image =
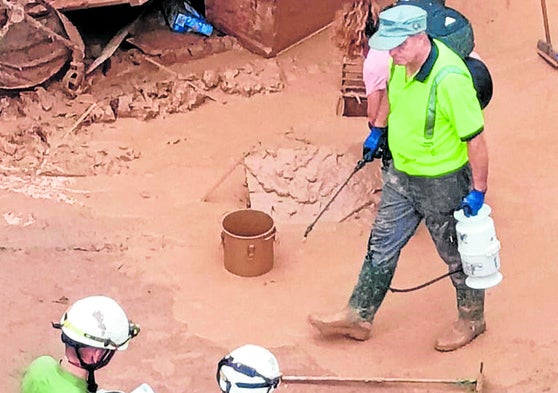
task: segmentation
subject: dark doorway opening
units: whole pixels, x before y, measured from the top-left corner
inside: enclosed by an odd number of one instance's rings
[[[203,0],[191,0],[190,3],[198,12],[204,16],[205,16],[205,1]]]

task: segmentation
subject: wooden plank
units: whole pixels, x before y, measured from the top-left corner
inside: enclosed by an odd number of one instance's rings
[[[362,68],[363,66],[359,64],[350,65],[348,64],[344,64],[342,69],[345,71],[362,72]]]
[[[343,79],[342,82],[342,87],[347,86],[359,87],[363,90],[365,90],[365,86],[363,82],[358,80],[348,79]]]
[[[341,77],[354,79],[358,80],[361,80],[361,82],[363,77],[362,73],[358,72],[343,72]]]
[[[86,71],[86,76],[92,72],[99,66],[104,62],[110,58],[118,48],[122,42],[128,35],[129,33],[143,16],[143,10],[134,20],[122,28],[116,33],[105,47],[102,52],[100,56],[96,58]]]

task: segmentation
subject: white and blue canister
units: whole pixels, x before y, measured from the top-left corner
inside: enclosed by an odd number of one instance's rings
[[[491,208],[487,204],[483,204],[477,215],[466,217],[462,209],[454,212],[454,216],[457,220],[456,227],[458,245],[458,249],[461,257],[463,270],[467,276],[466,281],[467,286],[474,289],[484,289],[492,287],[498,284],[502,281],[503,277],[499,271],[500,267],[500,260],[499,255],[500,243],[496,235],[494,221],[490,216]]]
[[[178,12],[175,17],[171,29],[176,32],[190,32],[190,31],[202,34],[210,37],[213,31],[213,26],[206,22],[203,18],[191,15],[192,14],[185,14]]]

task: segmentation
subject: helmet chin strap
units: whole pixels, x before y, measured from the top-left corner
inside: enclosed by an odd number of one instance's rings
[[[88,346],[77,342],[62,334],[61,338],[63,342],[73,348],[79,362],[79,364],[70,361],[70,363],[83,369],[88,372],[87,379],[87,389],[88,393],[97,393],[98,386],[95,380],[94,371],[99,369],[105,366],[109,363],[116,351],[114,350],[106,349],[104,353],[98,361],[94,363],[86,363],[83,358],[80,349]]]
[[[87,382],[87,389],[88,393],[97,393],[98,385],[95,380],[94,371],[99,369],[103,367],[108,364],[115,352],[116,351],[111,350],[107,350],[100,360],[97,362],[92,364],[86,363],[83,360],[79,348],[76,348],[76,354],[80,363],[80,367],[88,371]]]
[[[95,380],[94,372],[93,370],[89,370],[88,372],[87,383],[87,389],[88,393],[96,393],[98,388],[98,385]]]
[[[88,370],[81,364],[83,363],[78,363],[74,362],[69,359],[67,359],[68,363],[78,368],[85,369],[87,372],[87,392],[90,393],[96,393],[98,386],[95,381],[94,372],[94,370]]]
[[[243,364],[234,361],[234,359],[230,356],[226,356],[218,363],[217,376],[217,380],[219,383],[221,370],[224,365],[232,368],[236,371],[252,378],[257,377],[263,378],[263,382],[258,383],[238,382],[234,383],[238,388],[245,389],[259,389],[266,388],[268,393],[273,389],[277,388],[281,381],[281,377],[271,379],[263,375],[253,368]],[[232,381],[226,381],[226,393],[229,393],[232,385]]]

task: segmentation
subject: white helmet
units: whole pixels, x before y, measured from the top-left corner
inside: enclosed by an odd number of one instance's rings
[[[90,296],[77,301],[67,309],[61,319],[59,324],[53,324],[54,327],[60,328],[65,336],[74,342],[93,347],[115,350],[123,350],[127,348],[129,340],[134,337],[139,333],[139,326],[129,321],[124,311],[117,302],[110,298],[105,296]]]
[[[217,374],[217,380],[220,388],[223,393],[271,393],[280,384],[282,375],[276,357],[268,350],[260,346],[249,344],[235,349],[218,363]]]

